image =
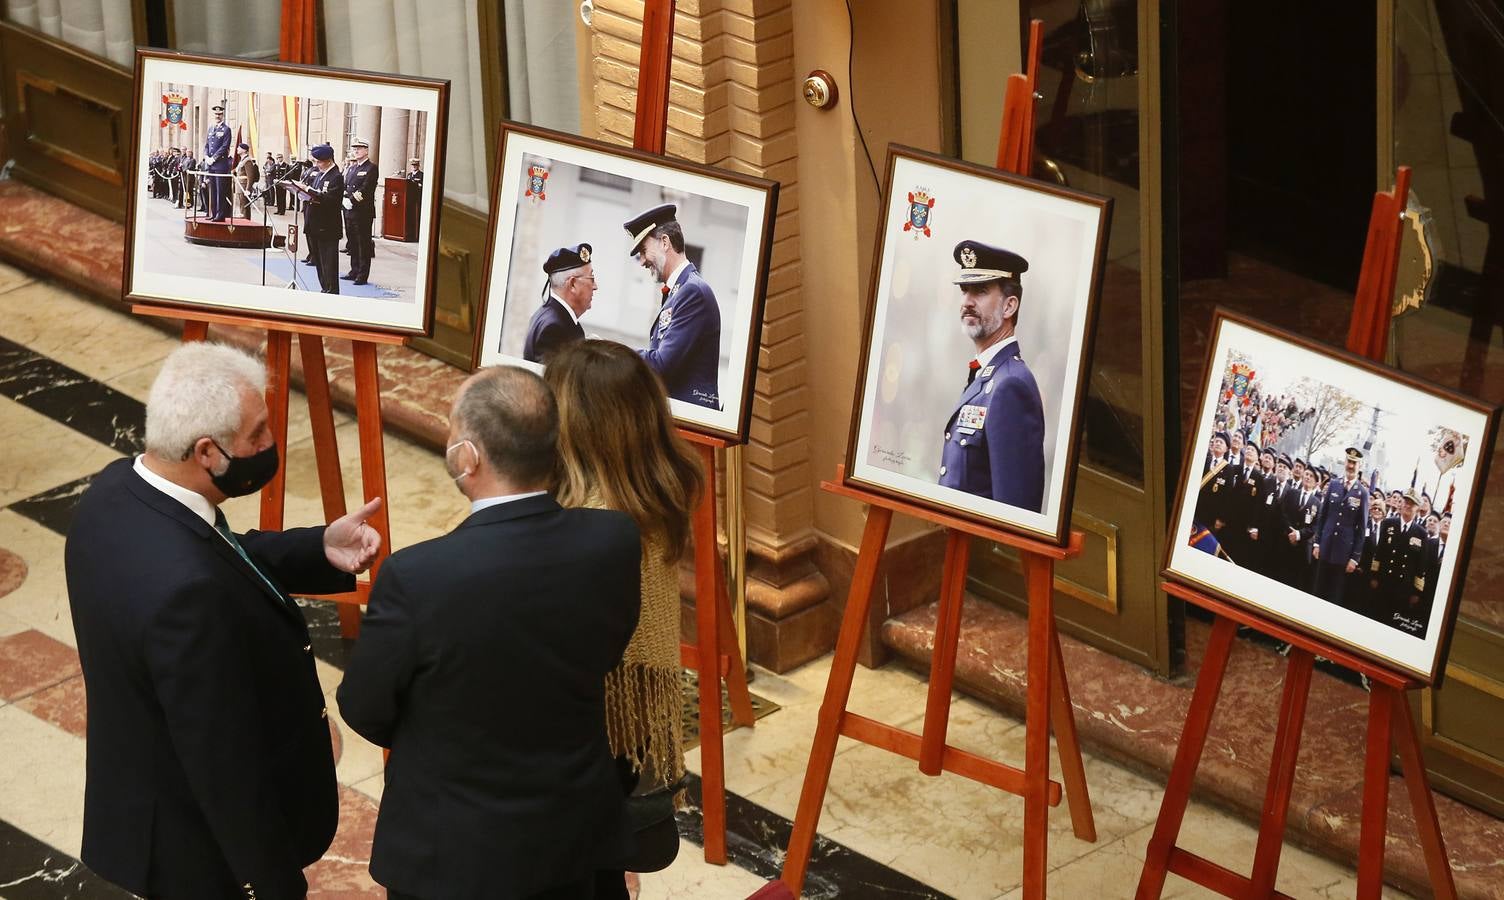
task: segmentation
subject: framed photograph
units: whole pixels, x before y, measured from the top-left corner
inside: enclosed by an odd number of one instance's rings
[[[637,350],[663,380],[678,425],[739,443],[747,438],[777,195],[777,183],[509,122],[501,126],[492,222],[474,365],[514,364],[540,370],[559,344],[588,337],[614,340]]]
[[[135,131],[128,189],[124,291],[128,300],[144,304],[400,335],[428,334],[431,327],[449,82],[440,80],[138,49],[135,70]]]
[[[1218,311],[1197,415],[1188,446],[1167,549],[1166,575],[1427,682],[1434,684],[1444,663],[1495,437],[1498,409],[1350,354],[1227,312]]]
[[[1084,395],[1111,200],[899,146],[890,146],[882,209],[845,473],[848,483],[1058,544],[1066,542],[1079,438],[1078,413]]]

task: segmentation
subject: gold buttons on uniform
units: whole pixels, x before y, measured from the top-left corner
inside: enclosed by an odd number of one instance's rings
[[[939,475],[943,476],[947,474],[947,466],[941,466]]]

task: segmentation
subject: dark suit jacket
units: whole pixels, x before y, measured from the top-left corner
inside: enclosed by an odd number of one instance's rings
[[[548,299],[531,317],[525,341],[523,355],[525,359],[537,363],[545,363],[548,356],[561,347],[571,342],[584,339],[585,335],[584,328],[575,321],[560,300],[550,295]]]
[[[622,789],[606,739],[603,678],[620,660],[638,619],[640,543],[637,527],[625,513],[562,508],[546,494],[482,509],[448,535],[398,551],[382,567],[337,700],[347,725],[391,751],[371,858],[371,876],[394,892],[450,899],[524,897],[620,863],[631,849]]]
[[[1044,484],[1044,428],[1041,395],[1034,377],[1023,360],[1016,341],[998,351],[963,392],[946,425],[939,484],[1037,512],[1042,511]],[[985,411],[978,426],[977,410]]]
[[[308,182],[311,199],[305,206],[305,233],[316,238],[339,240],[343,233],[342,201],[344,189],[344,181],[338,166],[332,166],[325,172],[319,173],[316,168],[310,170],[311,176]]]
[[[363,162],[349,166],[346,173],[342,175],[344,193],[350,200],[354,208],[352,212],[367,217],[373,217],[375,213],[375,194],[377,189],[379,173],[375,164],[369,158]],[[355,193],[360,193],[361,197],[357,199]]]
[[[102,876],[138,894],[214,898],[242,895],[249,884],[259,900],[304,896],[303,867],[319,859],[332,840],[337,818],[337,794],[329,730],[305,621],[289,599],[275,594],[218,533],[177,501],[148,484],[132,470],[132,460],[119,460],[103,469],[82,498],[66,544],[65,561],[69,598],[87,694],[87,757],[82,860]],[[325,593],[353,589],[353,577],[334,569],[324,557],[321,527],[247,534],[240,541],[264,573],[286,591]]]
[[[718,387],[718,375],[721,333],[721,315],[714,293],[693,264],[689,262],[663,302],[650,334],[649,348],[639,351],[645,360],[660,376],[671,398],[713,409],[721,409]]]

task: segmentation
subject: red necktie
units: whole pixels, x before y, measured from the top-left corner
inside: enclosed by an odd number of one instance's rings
[[[970,386],[976,377],[977,373],[981,366],[980,362],[976,359],[972,359],[968,364],[968,368],[967,385]]]

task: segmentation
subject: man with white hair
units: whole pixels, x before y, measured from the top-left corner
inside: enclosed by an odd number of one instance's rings
[[[574,246],[555,249],[544,262],[543,269],[547,277],[544,303],[531,317],[524,343],[523,357],[528,361],[543,364],[551,354],[563,346],[586,337],[579,318],[591,307],[597,286],[591,261],[592,249],[590,244],[582,243]]]
[[[87,753],[82,860],[100,875],[142,897],[301,899],[307,890],[301,869],[320,858],[334,836],[338,806],[330,734],[306,622],[289,594],[347,592],[379,550],[380,536],[364,521],[381,506],[379,498],[328,526],[235,535],[218,508],[227,498],[254,493],[278,470],[278,452],[269,428],[263,365],[238,350],[214,344],[187,344],[169,355],[150,391],[146,412],[146,454],[106,465],[83,496],[66,542],[65,563],[69,599],[87,695]]]

